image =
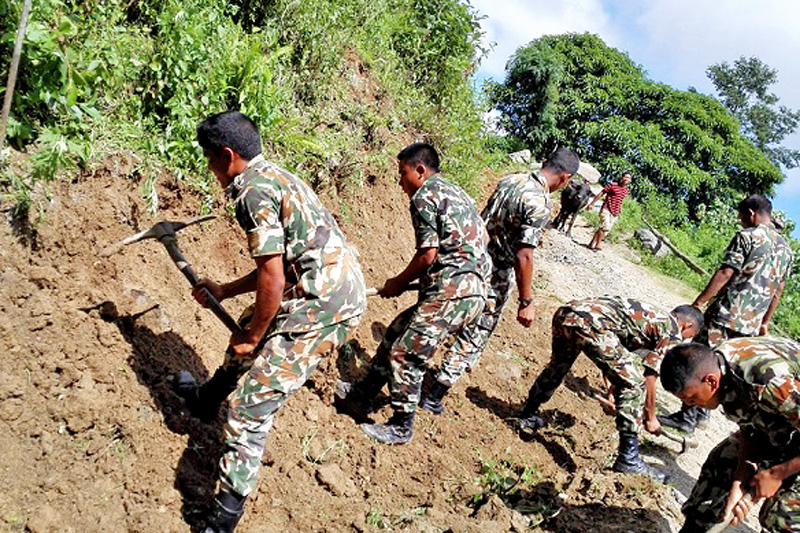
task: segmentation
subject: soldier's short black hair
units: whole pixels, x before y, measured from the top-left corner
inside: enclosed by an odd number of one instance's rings
[[[399,152],[397,156],[398,161],[412,166],[418,163],[421,163],[434,172],[439,172],[440,161],[439,156],[436,150],[431,144],[425,143],[413,143]]]
[[[578,156],[570,149],[564,147],[560,147],[550,154],[543,164],[542,168],[557,174],[565,173],[574,174],[578,171],[580,162]]]
[[[704,327],[704,317],[702,312],[697,307],[690,305],[679,305],[672,310],[672,314],[678,319],[692,324],[698,332]]]
[[[244,159],[251,160],[262,152],[260,132],[254,121],[239,111],[230,110],[207,117],[197,128],[197,140],[201,147],[217,156],[225,146],[235,151]]]
[[[685,390],[692,380],[703,377],[699,374],[719,368],[716,354],[711,348],[699,343],[689,343],[676,346],[667,351],[660,368],[660,377],[662,385],[666,391],[677,394]]]
[[[772,211],[772,204],[767,198],[759,194],[752,194],[741,201],[738,205],[737,209],[739,213],[746,213],[749,209],[756,213],[770,215]]]

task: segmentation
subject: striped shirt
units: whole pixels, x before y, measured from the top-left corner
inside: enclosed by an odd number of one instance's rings
[[[603,188],[603,191],[606,195],[603,205],[601,209],[606,209],[611,212],[612,215],[619,216],[623,200],[629,193],[631,189],[619,185],[615,182],[611,182]]]

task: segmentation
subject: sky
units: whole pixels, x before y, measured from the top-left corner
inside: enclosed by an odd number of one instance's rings
[[[682,90],[692,87],[703,93],[716,96],[715,90],[705,72],[709,65],[725,62],[731,63],[742,56],[755,56],[778,71],[778,82],[771,89],[780,99],[780,104],[793,109],[800,109],[800,63],[797,59],[800,48],[800,1],[790,0],[470,0],[471,4],[483,18],[484,44],[493,47],[477,73],[479,79],[504,80],[505,64],[517,48],[543,35],[573,32],[589,32],[599,35],[608,45],[625,52],[646,71],[650,78]],[[787,178],[777,189],[777,194],[772,199],[774,208],[783,210],[800,225],[800,168],[785,171]],[[784,146],[800,150],[800,131],[782,141]],[[800,239],[800,227],[792,235]]]

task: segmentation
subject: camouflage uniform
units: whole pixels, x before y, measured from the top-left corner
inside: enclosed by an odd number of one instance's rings
[[[449,386],[456,382],[465,372],[476,364],[498,322],[515,283],[514,265],[517,249],[521,246],[535,247],[539,245],[543,231],[549,221],[552,209],[547,182],[542,172],[538,170],[531,174],[514,174],[501,179],[495,191],[490,198],[482,214],[489,236],[488,250],[493,264],[485,309],[479,318],[462,331],[444,360],[437,378],[441,383]]]
[[[765,314],[781,282],[785,281],[791,272],[793,256],[785,239],[772,227],[764,224],[740,230],[729,245],[721,266],[728,266],[736,270],[731,279],[720,292],[705,313],[707,332],[700,337],[712,347],[729,338],[757,335]]]
[[[286,282],[281,306],[250,361],[243,361],[227,356],[225,364],[237,366],[248,373],[234,394],[224,429],[225,448],[220,462],[222,486],[245,497],[255,486],[267,432],[271,428],[274,415],[290,395],[302,386],[321,360],[342,345],[350,328],[355,325],[366,307],[365,284],[356,253],[350,248],[332,216],[309,187],[295,176],[258,156],[251,161],[246,170],[235,178],[227,191],[234,200],[237,220],[247,235],[250,255],[255,258],[269,255],[282,254]]]
[[[621,432],[637,433],[644,404],[644,377],[641,366],[657,373],[666,350],[682,341],[680,329],[674,316],[636,300],[613,297],[601,297],[573,301],[558,309],[553,318],[552,327],[552,356],[549,364],[542,372],[531,389],[528,402],[532,406],[538,406],[548,401],[569,372],[581,350],[596,364],[613,385],[616,409],[616,427]]]
[[[487,279],[491,270],[491,261],[486,250],[487,238],[484,224],[471,198],[462,190],[437,175],[428,177],[412,197],[410,206],[415,233],[417,249],[437,248],[437,259],[426,271],[421,280],[422,287],[417,304],[400,314],[390,325],[373,361],[373,371],[390,383],[393,408],[397,411],[414,412],[419,399],[420,388],[429,359],[437,346],[447,335],[460,332],[466,324],[473,322],[483,309],[486,297]]]
[[[739,424],[740,431],[720,443],[709,455],[702,468],[700,476],[683,508],[686,518],[686,531],[704,531],[713,524],[721,520],[738,461],[738,448],[742,437],[753,443],[751,460],[761,469],[769,468],[800,455],[800,344],[787,339],[764,337],[734,339],[722,343],[715,349],[722,357],[721,363],[723,376],[720,392],[720,404],[726,417]],[[766,532],[800,531],[800,480],[796,476],[786,479],[774,497],[766,499],[760,513],[760,522]]]

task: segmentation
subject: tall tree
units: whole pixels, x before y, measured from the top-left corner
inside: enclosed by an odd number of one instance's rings
[[[596,163],[605,174],[612,176],[631,169],[635,175],[633,194],[641,198],[656,195],[675,207],[673,217],[677,222],[687,215],[698,216],[702,208],[719,200],[731,203],[743,194],[752,192],[771,193],[774,185],[783,179],[781,172],[755,144],[741,134],[737,120],[718,100],[692,91],[681,91],[648,79],[643,70],[624,53],[609,47],[597,36],[586,33],[542,37],[519,49],[508,63],[505,82],[491,89],[492,100],[501,113],[501,122],[506,131],[522,139],[534,153],[541,155],[559,144],[571,146],[582,156]]]
[[[721,102],[740,120],[743,133],[757,145],[775,164],[781,164],[788,168],[794,168],[800,164],[800,151],[780,146],[781,141],[797,129],[800,118],[800,110],[793,110],[778,104],[779,98],[769,90],[778,80],[778,71],[773,69],[756,57],[747,58],[742,56],[731,65],[725,62],[710,66],[706,72],[718,91]]]

